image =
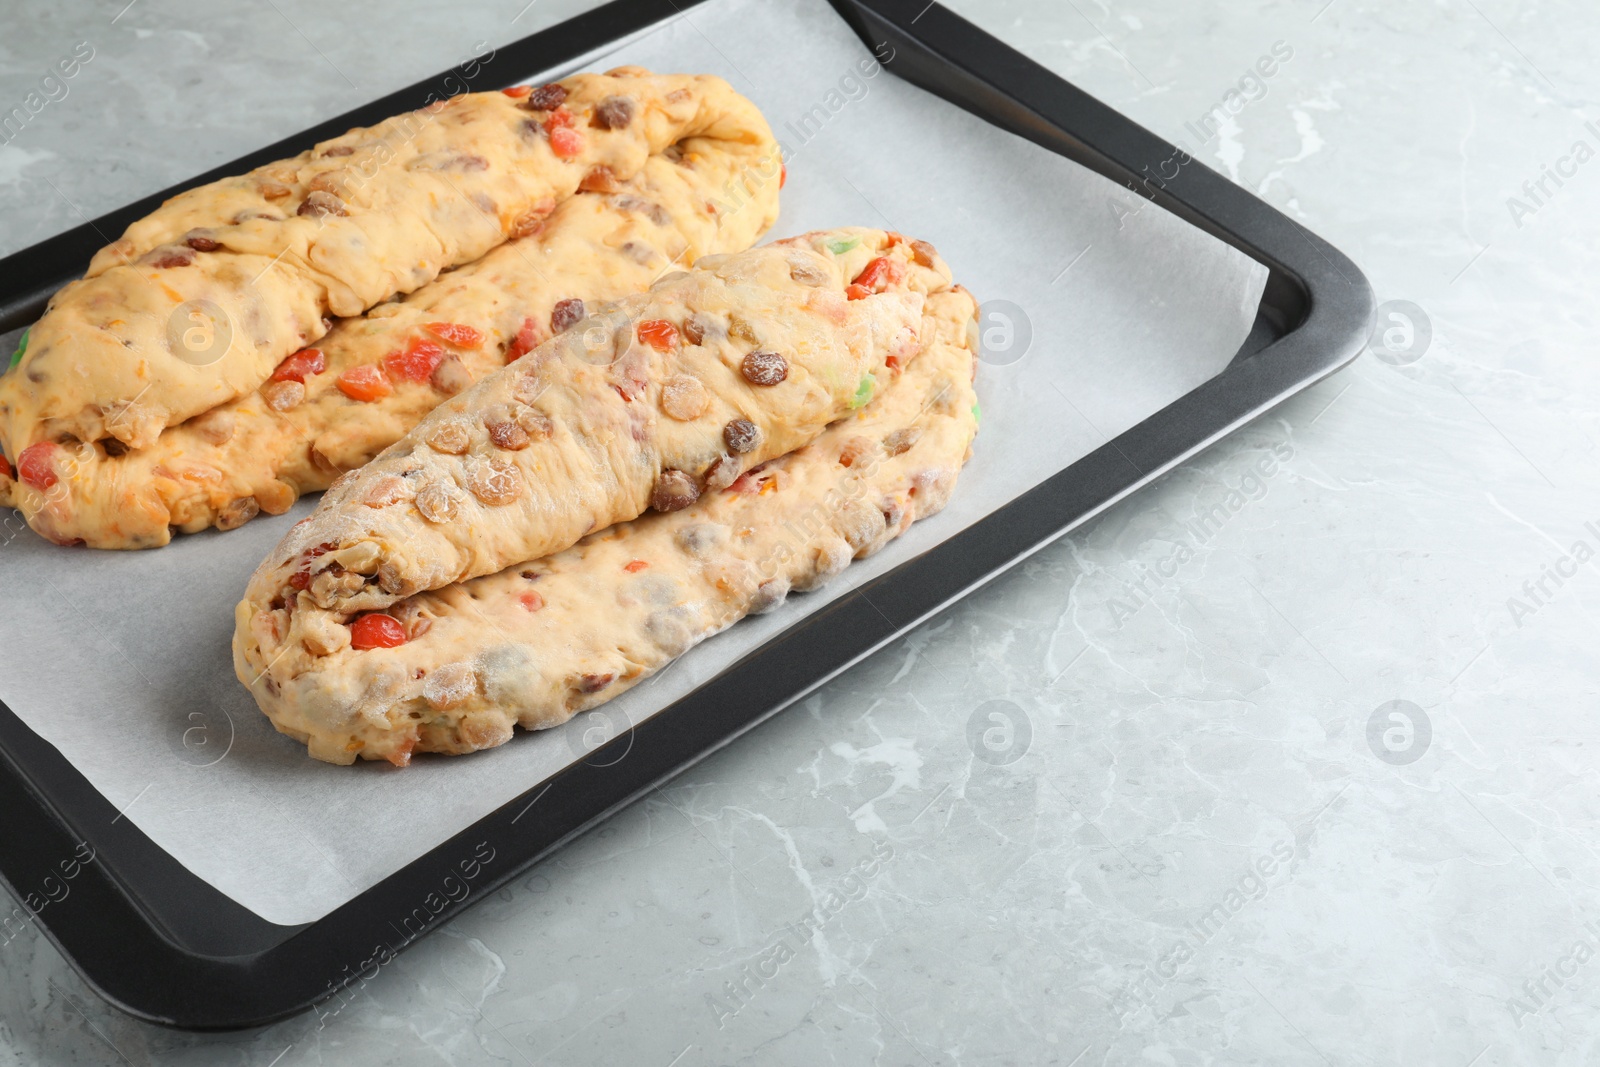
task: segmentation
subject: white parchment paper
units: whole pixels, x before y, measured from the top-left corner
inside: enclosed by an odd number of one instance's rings
[[[1134,194],[871,67],[869,52],[823,0],[716,0],[585,64],[591,70],[632,62],[658,70],[718,72],[761,106],[786,147],[789,175],[775,237],[839,225],[883,226],[933,242],[980,301],[1008,301],[1017,311],[993,320],[991,341],[1014,345],[979,371],[982,430],[951,507],[869,561],[857,562],[833,585],[710,639],[656,678],[608,705],[603,720],[580,721],[465,758],[419,758],[410,768],[325,766],[273,731],[231,671],[232,610],[253,567],[314,501],[231,533],[181,538],[163,550],[132,554],[56,549],[23,528],[13,512],[0,535],[0,697],[150,837],[200,877],[269,920],[292,924],[317,919],[578,757],[573,739],[605,722],[640,721],[829,599],[949,537],[1220,371],[1247,335],[1265,280],[1266,269]]]

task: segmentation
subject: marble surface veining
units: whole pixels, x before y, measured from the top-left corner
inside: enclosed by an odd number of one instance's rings
[[[407,952],[347,1001],[251,1033],[191,1036],[141,1024],[100,1002],[32,929],[0,948],[0,1064],[938,1064],[1589,1064],[1600,1060],[1600,859],[1596,855],[1596,610],[1600,605],[1600,427],[1590,294],[1600,282],[1600,130],[1597,13],[1573,2],[954,0],[957,10],[1324,235],[1368,272],[1386,306],[1384,349],[1268,414],[627,810]],[[9,252],[328,116],[588,6],[582,0],[443,5],[63,1],[0,14],[0,111],[27,97],[50,62],[87,40],[94,58],[0,150],[0,251]]]

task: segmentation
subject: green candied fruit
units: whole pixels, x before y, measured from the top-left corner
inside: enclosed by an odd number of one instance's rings
[[[875,389],[875,379],[869,375],[861,379],[856,390],[851,403],[852,408],[858,408],[866,404],[871,398]]]
[[[826,247],[835,255],[841,255],[846,253],[857,247],[862,242],[858,236],[854,238],[834,240],[826,243]]]
[[[19,363],[26,351],[30,331],[25,329],[19,340],[18,346],[16,350],[12,355],[6,369],[8,371],[13,368]]]
[[[981,423],[981,415],[980,406],[976,401],[971,407],[971,413],[975,421]]]

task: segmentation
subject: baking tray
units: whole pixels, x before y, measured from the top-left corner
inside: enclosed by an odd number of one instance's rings
[[[266,921],[201,880],[145,836],[59,754],[0,703],[0,876],[24,906],[0,920],[0,945],[26,924],[36,925],[100,995],[131,1015],[183,1029],[234,1030],[292,1015],[374,975],[393,955],[582,832],[982,584],[1270,407],[1351,361],[1362,349],[1372,314],[1371,288],[1349,258],[1257,198],[1195,162],[1172,168],[1175,148],[949,11],[925,0],[830,0],[868,47],[887,41],[896,49],[887,70],[993,123],[1122,183],[1264,264],[1271,272],[1251,333],[1224,371],[959,534],[813,613],[710,681],[313,923],[287,927]],[[694,7],[700,0],[619,0],[498,50],[493,66],[435,76],[0,261],[0,332],[26,325],[111,235],[181,190],[299,152],[316,142],[456,92],[496,88],[577,59]]]

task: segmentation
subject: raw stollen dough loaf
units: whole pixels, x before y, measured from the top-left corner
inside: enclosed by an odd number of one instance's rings
[[[738,481],[677,512],[650,515],[588,536],[572,548],[536,561],[408,598],[390,607],[385,622],[404,643],[361,650],[350,648],[312,662],[263,662],[243,625],[235,636],[236,670],[278,730],[308,745],[312,757],[346,765],[361,757],[405,765],[414,752],[464,753],[504,743],[516,727],[551,728],[647,679],[689,647],[742,618],[778,606],[789,592],[812,589],[945,506],[978,426],[974,390],[976,307],[970,295],[958,289],[929,296],[922,330],[924,347],[866,408],[832,425],[810,444],[742,475]]]
[[[57,543],[83,542],[95,548],[133,549],[165,545],[176,532],[235,528],[259,513],[281,514],[302,494],[326,489],[335,477],[366,462],[405,433],[438,403],[549,337],[553,328],[581,316],[580,310],[645,290],[658,276],[707,254],[740,251],[752,245],[777,216],[780,178],[768,165],[778,151],[770,137],[746,144],[695,137],[651,158],[638,175],[603,192],[583,192],[564,201],[532,234],[501,245],[482,258],[360,318],[341,320],[313,349],[323,370],[311,373],[302,354],[293,355],[261,388],[163,431],[148,448],[117,455],[87,442],[51,447],[47,453],[55,483],[41,490],[0,475],[0,504],[18,505],[34,529]],[[351,375],[370,379],[357,400],[345,393]]]
[[[238,620],[265,657],[317,658],[348,648],[353,617],[413,595],[567,548],[591,531],[635,518],[649,508],[675,510],[733,481],[744,470],[809,443],[830,423],[863,407],[918,348],[925,295],[950,290],[950,272],[928,245],[872,229],[824,231],[727,257],[707,257],[694,270],[665,277],[648,292],[616,302],[440,406],[372,462],[335,482],[312,515],[292,529],[252,576]]]
[[[498,92],[463,95],[320,144],[300,156],[182,193],[94,257],[88,276],[61,289],[31,331],[21,364],[0,378],[0,445],[13,460],[35,442],[113,439],[125,448],[148,448],[162,429],[257,389],[284,357],[323,336],[333,316],[354,316],[397,293],[408,293],[531,228],[583,184],[632,178],[648,157],[691,135],[750,142],[771,136],[757,109],[715,76],[652,75],[638,68],[573,76],[521,96]]]

